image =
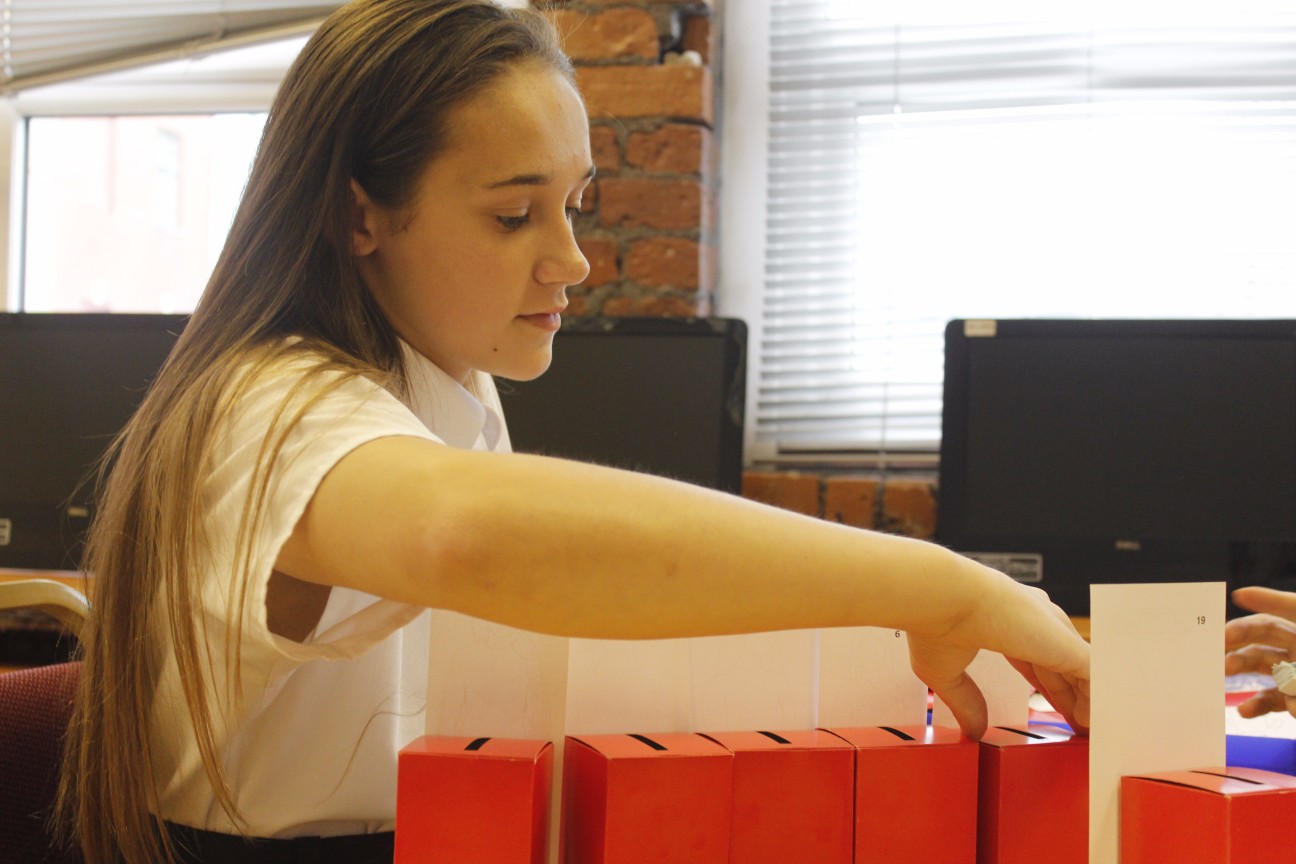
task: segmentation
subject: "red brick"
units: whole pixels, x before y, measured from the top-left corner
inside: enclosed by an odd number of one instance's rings
[[[626,147],[626,164],[655,173],[695,174],[701,172],[708,159],[711,136],[708,129],[696,125],[682,124],[669,124],[650,132],[635,132],[628,137]]]
[[[684,21],[680,49],[684,51],[696,51],[700,56],[704,64],[710,64],[713,52],[712,23],[710,17],[700,16],[688,16]]]
[[[818,476],[791,471],[748,471],[743,474],[742,495],[750,499],[810,516],[820,516],[820,481]]]
[[[568,305],[565,313],[565,317],[582,317],[590,314],[589,296],[589,292],[581,288],[574,287],[568,291]]]
[[[600,314],[611,317],[704,317],[710,314],[709,302],[704,298],[696,296],[681,296],[662,293],[642,296],[620,295],[610,297],[603,302]]]
[[[668,117],[683,120],[691,120],[712,124],[714,116],[714,87],[710,71],[705,67],[676,65],[636,65],[581,67],[576,70],[577,84],[585,99],[588,114],[592,119],[619,118]]]
[[[699,243],[693,240],[678,237],[658,236],[635,241],[629,244],[625,260],[625,275],[627,280],[650,286],[669,286],[677,289],[694,290],[699,287],[702,273],[706,267],[705,254]]]
[[[595,287],[620,280],[619,260],[619,246],[617,241],[609,238],[593,237],[577,237],[577,244],[590,264],[590,274],[581,284],[587,287]]]
[[[696,180],[688,180],[614,177],[601,179],[599,183],[600,208],[599,221],[603,226],[628,228],[643,227],[667,230],[689,230],[699,228],[702,220],[703,193],[701,183]]]
[[[582,11],[552,10],[547,13],[561,34],[564,51],[575,61],[635,58],[655,60],[659,53],[657,24],[651,14],[641,9],[621,7],[593,13]]]
[[[616,131],[613,127],[594,125],[590,129],[591,151],[594,165],[600,174],[617,173],[621,167],[621,153]]]
[[[882,502],[882,528],[889,532],[922,539],[931,539],[935,533],[937,513],[935,489],[933,483],[920,481],[887,481],[883,489]]]
[[[863,477],[836,476],[824,478],[824,518],[858,528],[871,529],[876,528],[879,483],[876,479]]]

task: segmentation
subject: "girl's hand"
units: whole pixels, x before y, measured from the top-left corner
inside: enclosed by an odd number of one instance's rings
[[[985,583],[968,614],[943,633],[909,634],[911,664],[916,674],[949,706],[964,733],[979,739],[987,727],[987,712],[984,696],[965,670],[980,648],[1001,652],[1026,679],[1039,690],[1076,731],[1084,735],[1089,723],[1090,647],[1076,631],[1066,614],[1038,589],[1017,583],[1002,574],[984,569],[978,578]]]

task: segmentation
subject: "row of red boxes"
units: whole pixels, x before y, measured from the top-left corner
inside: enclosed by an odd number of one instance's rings
[[[1050,726],[991,728],[979,743],[941,727],[878,727],[785,732],[679,733],[576,736],[567,738],[563,768],[560,858],[564,864],[639,864],[658,861],[679,864],[861,864],[865,862],[973,864],[1085,864],[1088,859],[1088,740]],[[400,752],[395,864],[543,864],[547,860],[553,745],[542,741],[428,736]],[[1249,768],[1123,778],[1122,864],[1192,861],[1207,864],[1258,860],[1269,844],[1259,822],[1285,823],[1296,817],[1296,778]]]

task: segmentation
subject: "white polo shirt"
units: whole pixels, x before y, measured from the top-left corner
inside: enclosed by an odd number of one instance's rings
[[[253,836],[272,837],[366,833],[394,828],[397,752],[424,731],[429,611],[350,589],[333,588],[319,624],[301,644],[271,633],[266,625],[265,592],[277,555],[324,476],[342,457],[363,443],[385,436],[415,436],[466,449],[506,451],[511,448],[491,377],[477,372],[471,385],[482,401],[408,346],[404,347],[412,393],[406,403],[373,382],[358,377],[342,383],[309,408],[290,435],[271,472],[264,517],[256,521],[252,572],[243,606],[240,666],[237,683],[225,679],[225,660],[230,643],[229,598],[236,589],[236,537],[258,453],[274,415],[300,381],[306,362],[282,362],[260,376],[216,432],[213,463],[201,492],[209,543],[202,562],[200,614],[215,667],[215,738],[235,800]],[[202,766],[172,653],[166,653],[150,730],[158,759],[155,771],[161,790],[160,816],[167,821],[225,833],[236,830],[218,803]],[[233,682],[241,689],[241,698],[232,697]]]

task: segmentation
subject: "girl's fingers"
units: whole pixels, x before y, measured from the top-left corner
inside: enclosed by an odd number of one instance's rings
[[[1009,658],[1009,662],[1019,672],[1043,695],[1053,709],[1063,716],[1072,729],[1081,732],[1087,731],[1089,724],[1088,682],[1083,679],[1075,679],[1022,661]]]
[[[933,688],[935,695],[941,699],[950,710],[964,734],[978,740],[984,735],[988,724],[988,714],[986,702],[979,688],[968,675],[962,674],[950,684],[939,689]]]

